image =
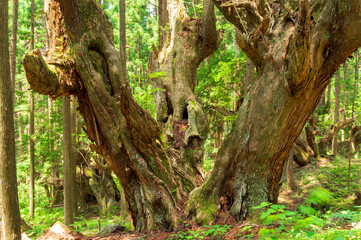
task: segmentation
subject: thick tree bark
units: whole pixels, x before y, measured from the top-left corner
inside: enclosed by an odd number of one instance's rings
[[[53,21],[48,21],[49,34],[62,32],[61,28],[62,14],[64,15],[64,19],[71,42],[63,41],[57,41],[64,47],[72,47],[71,55],[65,55],[67,61],[56,59],[54,55],[47,60],[51,67],[44,61],[37,51],[25,57],[23,63],[25,67],[28,80],[33,88],[40,92],[54,97],[71,93],[77,95],[79,102],[79,110],[85,120],[87,136],[94,142],[93,148],[106,159],[107,163],[118,177],[123,187],[129,210],[133,219],[133,223],[137,230],[142,231],[158,228],[173,228],[179,223],[181,200],[185,198],[184,191],[171,166],[171,162],[162,146],[159,127],[149,114],[138,106],[131,94],[129,85],[119,70],[120,66],[119,55],[114,47],[112,26],[100,7],[92,1],[60,1],[61,13],[58,8],[57,2],[53,2],[47,10]],[[81,9],[87,9],[90,11],[78,11]]]
[[[244,91],[243,95],[245,95],[248,91],[252,85],[254,81],[255,66],[252,61],[248,58],[247,57],[246,70],[244,84]]]
[[[226,6],[230,3],[214,2],[239,31],[238,43],[254,63],[258,72],[257,78],[247,93],[231,130],[218,153],[214,169],[202,186],[192,191],[188,204],[187,212],[189,216],[195,215],[199,223],[211,219],[220,210],[230,210],[237,219],[246,217],[250,212],[251,207],[264,201],[277,202],[280,181],[291,147],[310,115],[316,107],[322,94],[335,70],[361,43],[361,29],[353,28],[361,23],[361,3],[352,1],[326,1],[317,14],[310,9],[306,0],[297,8],[292,9],[298,16],[294,18],[290,16],[274,2],[270,5],[263,0],[243,6]],[[134,224],[138,232],[158,228],[172,228],[178,225],[186,197],[185,183],[179,173],[174,171],[172,164],[181,157],[167,146],[162,130],[149,114],[138,106],[131,94],[129,85],[120,72],[119,54],[115,51],[111,26],[104,13],[93,0],[59,0],[71,49],[66,56],[67,61],[52,63],[53,71],[36,51],[24,57],[24,63],[27,77],[33,89],[44,94],[55,96],[75,94],[79,101],[79,109],[85,120],[87,136],[93,141],[93,148],[104,157],[108,165],[120,179]],[[191,126],[197,126],[198,135],[202,137],[201,125],[203,112],[199,102],[193,93],[196,82],[193,73],[201,60],[211,52],[218,44],[215,28],[207,29],[206,10],[202,20],[178,21],[187,19],[186,15],[178,12],[180,1],[169,1],[169,36],[170,42],[165,41],[157,57],[159,72],[172,73],[169,78],[159,79],[160,89],[169,82],[169,96],[161,94],[159,99],[173,106],[172,114],[173,122],[187,120]],[[159,123],[165,123],[170,119],[168,104],[156,112]],[[171,66],[180,66],[193,70],[181,72],[174,68],[166,68],[167,64]],[[196,142],[204,140],[194,134]],[[204,39],[204,33],[215,33]],[[245,21],[238,16],[246,16],[249,21]],[[335,21],[341,26],[334,29]],[[194,143],[188,139],[183,144]],[[190,60],[199,63],[190,65]],[[234,9],[245,13],[240,15]],[[311,22],[311,14],[316,23]]]
[[[214,6],[211,0],[205,0],[203,3],[203,18],[193,19],[188,16],[182,1],[171,0],[167,2],[159,1],[162,7],[159,13],[161,28],[164,24],[169,23],[169,29],[165,31],[161,29],[161,36],[159,44],[161,47],[160,52],[155,48],[149,59],[149,70],[158,77],[151,78],[151,85],[157,90],[154,94],[156,106],[156,120],[162,126],[164,139],[170,147],[168,149],[178,156],[173,165],[177,173],[181,178],[186,190],[190,192],[195,187],[203,182],[203,172],[201,160],[203,156],[203,145],[208,133],[208,122],[201,103],[199,99],[194,95],[194,90],[197,84],[196,75],[199,64],[216,50],[220,42],[220,34],[216,30]]]
[[[20,218],[18,198],[16,172],[15,144],[14,121],[14,107],[12,85],[10,74],[9,55],[8,30],[8,0],[0,0],[0,7],[0,81],[0,144],[0,224],[1,239],[21,240]]]
[[[233,2],[213,1],[227,19],[237,27],[239,34],[237,39],[240,47],[254,63],[258,72],[257,78],[246,96],[231,130],[218,153],[213,171],[205,181],[203,185],[192,192],[189,201],[187,211],[189,215],[195,215],[198,222],[208,221],[220,209],[229,209],[237,219],[242,219],[250,213],[251,207],[265,201],[276,202],[279,193],[280,181],[291,146],[301,131],[305,123],[317,105],[332,75],[343,61],[347,59],[361,44],[361,30],[351,26],[351,22],[355,24],[361,21],[359,8],[361,3],[356,1],[326,1],[321,4],[320,11],[314,12],[314,8],[310,9],[308,0],[300,1],[300,5],[292,10],[298,17],[294,19],[290,16],[276,2],[260,1]],[[335,21],[343,27],[334,28]],[[356,17],[350,17],[352,13]]]

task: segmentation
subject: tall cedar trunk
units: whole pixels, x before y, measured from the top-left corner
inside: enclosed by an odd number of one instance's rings
[[[172,151],[177,158],[174,160],[176,173],[180,176],[185,187],[190,192],[195,187],[203,182],[203,171],[201,162],[203,155],[203,145],[208,133],[208,122],[201,103],[199,99],[194,95],[194,90],[197,84],[196,75],[199,64],[216,50],[220,42],[220,37],[216,30],[214,7],[211,0],[205,0],[203,6],[203,18],[195,19],[189,17],[186,12],[182,1],[171,0],[165,4],[161,0],[159,4],[164,4],[161,12],[159,12],[160,26],[168,23],[168,31],[163,30],[160,45],[162,47],[159,52],[154,45],[154,50],[149,59],[149,68],[151,72],[161,74],[161,76],[151,78],[150,82],[153,88],[158,89],[154,94],[156,106],[156,120],[162,126],[164,139],[170,147],[168,147],[168,151]]]
[[[126,63],[127,63],[126,44],[126,7],[125,0],[119,0],[119,20],[120,18],[119,25],[119,33],[120,45],[119,50],[120,48],[120,55],[121,75],[124,75],[126,80],[127,78]],[[120,216],[124,219],[128,217],[127,210],[127,206],[123,188],[121,186],[120,192],[121,196],[120,203]]]
[[[8,0],[1,0],[0,3],[0,71],[0,153],[0,215],[1,222],[0,231],[1,232],[0,237],[2,239],[21,240],[20,218],[18,198],[17,187],[16,169],[15,148],[14,119],[14,115],[13,91],[9,91],[12,87],[12,83],[10,75],[9,54],[8,31]]]
[[[358,52],[355,52],[355,66],[354,70],[355,78],[354,89],[352,107],[352,118],[354,117],[355,107],[355,101],[357,97],[357,93],[358,83],[357,85],[359,75],[358,72]],[[355,137],[353,133],[352,135],[353,128],[352,126],[350,133],[351,145],[352,154],[353,153],[354,153],[354,157],[357,158],[358,158],[358,146],[356,142],[356,138]]]
[[[74,216],[75,218],[74,209],[74,188],[73,186],[75,182],[75,178],[73,178],[73,173],[75,169],[73,166],[71,144],[71,127],[70,104],[70,96],[64,96],[62,105],[63,127],[63,151],[64,173],[64,224],[68,226],[74,223]]]
[[[56,193],[58,190],[58,177],[57,158],[53,155],[50,160],[51,170],[51,181],[52,183],[50,195],[53,200],[51,201],[56,201],[55,197]],[[51,133],[53,132],[52,113],[52,101],[50,97],[48,97],[48,112],[47,110],[48,116],[48,138],[49,148],[49,152],[52,153],[54,152],[54,139]]]
[[[255,64],[258,74],[255,82],[247,93],[230,132],[227,136],[222,147],[218,152],[214,168],[202,187],[195,189],[191,194],[188,204],[187,213],[195,216],[198,222],[208,221],[220,209],[229,210],[238,219],[242,219],[250,213],[251,207],[266,201],[271,202],[277,202],[281,179],[291,146],[300,133],[307,120],[317,105],[332,75],[343,61],[361,45],[361,30],[348,24],[361,21],[360,15],[361,8],[352,12],[358,16],[351,19],[349,9],[355,7],[360,7],[361,3],[349,0],[345,1],[325,1],[315,3],[310,10],[308,0],[302,0],[297,8],[293,9],[298,16],[296,20],[292,20],[283,8],[276,3],[268,4],[266,0],[254,1],[250,5],[246,4],[218,1],[214,0],[214,3],[228,20],[236,26],[238,30],[237,41],[240,47]],[[338,22],[342,27],[335,29],[334,22]]]
[[[30,164],[30,179],[29,200],[29,215],[30,217],[34,217],[34,207],[35,209],[34,203],[35,183],[35,175],[34,160],[35,156],[34,147],[34,93],[31,91],[28,96],[29,96],[30,111],[29,128],[29,144]]]
[[[343,101],[342,108],[345,110],[342,113],[342,118],[344,122],[346,120],[347,110],[347,86],[346,82],[348,81],[348,65],[347,61],[343,64],[344,68],[344,72],[343,87]],[[346,137],[345,136],[345,131],[343,128],[341,131],[341,140],[344,141],[345,141]]]
[[[12,88],[11,92],[14,92],[15,86],[16,65],[16,53],[17,45],[16,47],[17,39],[17,35],[18,15],[18,0],[13,0],[13,9],[12,26],[11,45],[11,57],[10,61],[11,71],[11,76]]]
[[[126,67],[127,56],[126,53],[126,9],[125,0],[119,0],[119,17],[120,21],[119,22],[119,26],[120,52],[120,58],[121,70],[121,74],[125,76],[125,78],[127,74]]]
[[[20,159],[23,160],[24,158],[24,144],[23,140],[24,136],[24,127],[23,118],[21,114],[21,112],[20,111],[18,117],[19,129],[19,142],[18,140],[20,147],[19,146],[20,154]],[[22,92],[22,80],[19,79],[18,86],[19,92]],[[22,97],[20,95],[19,97],[19,101],[21,101]]]
[[[77,192],[76,175],[76,166],[77,160],[76,162],[77,153],[75,150],[77,149],[76,136],[76,99],[74,95],[73,94],[70,98],[70,124],[71,142],[71,146],[70,151],[71,155],[70,164],[70,168],[71,172],[70,173],[72,182],[71,183],[72,191],[73,197],[72,195],[74,217],[75,216],[76,217],[78,213],[77,200],[77,196],[78,196]]]
[[[238,112],[238,116],[218,153],[214,169],[202,186],[192,191],[188,203],[187,214],[196,216],[199,222],[212,219],[218,210],[231,210],[235,217],[242,218],[249,214],[251,207],[265,201],[276,202],[285,162],[289,155],[289,150],[316,106],[333,73],[344,60],[361,45],[361,29],[353,27],[361,24],[361,3],[349,0],[317,2],[314,7],[319,12],[310,11],[307,0],[301,1],[296,20],[289,17],[277,3],[270,4],[261,0],[245,7],[241,4],[238,10],[244,12],[240,15],[228,3],[215,2],[227,19],[233,23],[241,33],[238,38],[239,44],[256,66],[258,74]],[[175,174],[171,164],[180,157],[177,152],[171,151],[163,141],[162,130],[149,114],[139,107],[132,98],[128,82],[120,72],[119,56],[113,45],[112,28],[103,11],[92,0],[61,0],[60,4],[67,30],[70,36],[68,61],[52,64],[56,70],[51,70],[37,51],[25,56],[23,63],[29,83],[35,91],[55,97],[70,94],[78,95],[79,109],[85,120],[87,136],[93,141],[93,148],[105,158],[108,165],[117,175],[124,190],[129,209],[136,229],[142,231],[158,228],[171,228],[177,226],[177,220],[183,216],[181,209],[185,199],[185,192],[179,173]],[[194,29],[207,22],[206,18],[182,22],[187,18],[185,14],[176,15],[177,11],[170,11],[169,33],[171,42],[164,41],[158,58],[175,65],[195,69],[195,65],[185,65],[189,59],[198,60],[201,55],[191,51],[196,43],[205,43],[196,37]],[[201,106],[193,94],[194,84],[191,72],[185,71],[187,83],[175,66],[173,79],[179,81],[176,89],[168,88],[169,96],[163,96],[173,107],[172,118],[182,120],[191,109],[199,109],[197,119],[202,115]],[[177,106],[173,103],[173,99],[186,100],[192,100]],[[170,0],[167,9],[178,9],[177,3]],[[164,111],[157,119],[166,119],[168,112]],[[161,79],[161,83],[171,82],[173,78]],[[248,22],[237,17],[246,15]],[[202,37],[209,32],[204,27]],[[184,43],[193,39],[192,45]],[[338,28],[333,27],[335,22],[339,23]],[[160,68],[165,62],[158,62]],[[311,14],[316,24],[311,21]],[[183,59],[176,57],[183,54]]]
[[[29,142],[30,164],[30,186],[29,207],[29,215],[31,218],[34,217],[34,192],[35,190],[34,161],[35,156],[34,151],[34,93],[31,91],[29,94],[30,111],[29,130]],[[35,7],[34,0],[31,0],[31,33],[30,46],[30,50],[34,50],[34,17]]]
[[[340,72],[338,71],[335,76],[335,100],[334,119],[334,124],[336,124],[339,122],[339,118],[340,98]],[[335,157],[337,154],[338,137],[338,133],[337,133],[333,136],[332,141],[332,153]]]

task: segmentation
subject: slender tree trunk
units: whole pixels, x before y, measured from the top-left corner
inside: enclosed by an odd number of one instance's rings
[[[70,104],[70,96],[64,96],[63,99],[62,109],[63,121],[63,150],[64,172],[64,221],[65,225],[69,226],[69,225],[73,224],[75,215],[74,212],[74,187],[73,187],[75,180],[73,177],[73,173],[75,169],[74,170],[72,162],[71,137],[71,127]]]
[[[120,57],[121,75],[125,77],[125,81],[127,81],[127,77],[126,64],[127,60],[126,45],[126,5],[125,0],[119,0],[119,15],[120,19],[119,24],[119,28],[120,50]],[[127,212],[127,205],[123,188],[121,186],[120,192],[121,196],[120,205],[120,214],[124,219],[129,215]],[[159,8],[162,6],[158,6]]]
[[[340,98],[340,72],[338,71],[335,75],[335,100],[334,119],[334,124],[337,124],[339,120],[339,116]],[[335,157],[337,154],[338,134],[339,133],[336,133],[332,139],[332,153]]]
[[[34,150],[34,95],[32,91],[29,94],[30,111],[29,132],[29,142],[30,164],[30,186],[29,207],[29,214],[32,219],[34,216],[34,193],[35,189],[34,164],[34,159],[35,155]],[[35,5],[34,0],[31,0],[31,33],[30,46],[30,50],[34,50],[34,33],[35,35],[34,28],[34,19]]]
[[[70,101],[71,99],[70,106],[70,118],[71,146],[70,150],[71,154],[70,164],[69,168],[71,169],[70,175],[71,173],[71,177],[72,183],[71,181],[71,186],[73,189],[73,204],[74,210],[73,208],[74,213],[74,217],[77,216],[78,212],[77,200],[78,192],[76,181],[76,173],[77,163],[76,158],[77,160],[77,155],[76,148],[77,150],[76,131],[76,99],[74,95],[72,95]]]
[[[355,57],[355,69],[354,67],[355,74],[354,72],[355,76],[354,89],[352,107],[352,118],[354,117],[355,109],[355,101],[357,97],[357,88],[358,88],[357,84],[359,76],[358,71],[358,53],[356,50]],[[351,127],[350,133],[351,145],[351,149],[354,154],[355,154],[354,157],[357,158],[358,158],[358,146],[356,143],[356,139],[353,133],[353,127]]]
[[[16,47],[17,39],[17,35],[18,15],[18,0],[13,0],[13,9],[12,26],[11,45],[11,58],[10,62],[11,68],[11,73],[12,91],[10,92],[14,92],[15,86],[16,65],[16,53],[17,45]]]
[[[13,98],[12,83],[10,74],[8,32],[9,34],[8,23],[8,0],[1,0],[0,4],[0,83],[0,163],[0,209],[1,227],[0,225],[1,238],[5,240],[21,240],[20,218],[18,197],[17,188],[16,168],[15,147],[14,116],[14,105]]]
[[[125,77],[125,79],[127,79],[126,76],[127,76],[126,65],[127,60],[126,47],[126,9],[125,0],[119,0],[119,15],[120,19],[119,24],[119,28],[120,50],[120,57],[121,71],[121,75]]]
[[[19,128],[19,139],[18,141],[20,146],[19,148],[20,152],[20,156],[21,162],[24,158],[24,125],[23,118],[21,113],[20,111],[18,116]],[[18,84],[18,88],[20,93],[22,93],[22,81],[23,80],[19,79]],[[19,103],[22,99],[22,94],[19,94]]]
[[[30,183],[29,210],[29,214],[32,219],[34,216],[34,203],[35,183],[35,177],[34,160],[35,156],[34,149],[34,94],[31,90],[31,92],[29,92],[30,110],[29,135],[29,144],[30,164]]]
[[[343,104],[342,108],[344,109],[344,114],[343,112],[342,116],[343,121],[345,121],[347,116],[347,86],[346,82],[348,81],[348,65],[347,61],[343,64],[344,68],[344,72],[343,87]],[[346,130],[342,129],[341,134],[341,138],[343,142],[344,142],[346,138],[345,135],[345,131]]]

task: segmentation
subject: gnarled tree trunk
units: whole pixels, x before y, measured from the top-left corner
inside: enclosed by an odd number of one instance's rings
[[[202,104],[199,99],[195,96],[194,91],[197,84],[196,75],[199,64],[217,49],[221,39],[220,32],[216,31],[216,21],[215,17],[214,6],[211,0],[204,0],[203,17],[195,19],[189,17],[186,12],[184,5],[182,1],[173,0],[171,1],[160,1],[162,11],[159,12],[161,21],[159,25],[164,26],[168,25],[170,29],[161,31],[161,36],[159,44],[160,52],[153,46],[154,50],[149,59],[149,68],[152,73],[151,84],[157,90],[154,94],[156,106],[156,120],[162,128],[162,134],[167,145],[169,145],[168,151],[172,152],[174,156],[174,168],[181,179],[187,191],[190,191],[203,182],[203,170],[202,165],[203,149],[203,145],[206,139],[208,131],[208,122],[207,117],[203,110]]]
[[[204,48],[195,48],[189,44],[201,46],[207,39],[200,40],[205,34],[196,35],[196,29],[210,29],[205,26],[208,21],[192,20],[177,12],[179,1],[168,1],[169,15],[170,42],[163,42],[163,46],[156,59],[158,71],[173,74],[165,79],[158,79],[158,85],[171,95],[163,97],[168,106],[157,110],[157,119],[162,128],[135,102],[121,67],[119,56],[113,45],[112,27],[101,8],[93,0],[59,0],[66,27],[66,33],[69,39],[67,43],[71,49],[62,57],[45,60],[36,51],[25,57],[23,62],[30,85],[37,92],[55,97],[70,94],[78,95],[79,109],[85,121],[87,135],[93,142],[93,148],[104,157],[107,163],[120,180],[135,227],[139,232],[157,228],[171,228],[177,226],[187,195],[182,177],[173,168],[174,160],[182,159],[166,147],[163,129],[172,114],[173,121],[187,120],[190,126],[184,133],[183,144],[202,141],[201,125],[203,112],[200,103],[193,95],[195,65],[191,61],[199,62],[209,51],[198,54]],[[230,210],[236,218],[244,218],[249,214],[251,207],[266,201],[277,202],[281,176],[292,145],[316,106],[334,71],[361,43],[361,29],[352,27],[361,24],[361,3],[357,1],[317,1],[311,10],[307,0],[301,1],[300,6],[281,5],[260,0],[256,1],[229,2],[213,1],[226,17],[239,29],[238,43],[255,65],[258,72],[257,77],[250,87],[238,112],[238,116],[217,155],[214,169],[202,186],[192,191],[188,204],[187,213],[191,216],[195,215],[199,223],[209,220],[220,210]],[[178,66],[193,70],[184,72],[176,70]],[[168,103],[174,108],[169,112]],[[163,33],[163,39],[169,38]]]
[[[34,90],[40,93],[56,97],[72,94],[77,95],[79,102],[79,110],[85,120],[87,136],[95,143],[91,146],[105,158],[106,162],[118,177],[123,188],[129,211],[133,219],[133,223],[137,230],[142,231],[159,228],[171,228],[177,225],[180,214],[180,203],[184,201],[185,193],[179,180],[175,177],[171,162],[162,146],[161,134],[160,128],[147,112],[139,107],[132,96],[129,85],[120,66],[119,55],[114,47],[113,32],[111,24],[103,11],[95,2],[90,0],[80,1],[51,1],[46,10],[49,33],[55,33],[49,38],[58,47],[50,48],[46,62],[37,50],[24,57],[23,63],[29,83]],[[66,24],[66,34],[61,23]],[[71,51],[65,50],[71,47]]]
[[[317,105],[332,75],[346,58],[361,45],[361,31],[353,26],[361,21],[360,2],[354,1],[318,1],[310,8],[308,0],[302,0],[297,7],[288,6],[288,0],[283,7],[275,2],[263,0],[255,1],[213,1],[227,19],[238,28],[238,43],[240,47],[255,64],[258,72],[257,78],[246,95],[233,126],[217,156],[214,169],[203,185],[192,192],[189,201],[187,211],[189,215],[195,215],[198,222],[208,221],[219,209],[229,210],[238,219],[244,218],[251,212],[251,207],[266,201],[277,202],[281,177],[293,143],[300,133],[307,120]]]

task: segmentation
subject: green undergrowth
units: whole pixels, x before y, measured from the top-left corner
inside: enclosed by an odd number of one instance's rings
[[[109,215],[107,216],[99,216],[101,217],[93,216],[84,216],[76,217],[74,224],[69,227],[69,229],[76,233],[89,236],[91,235],[95,235],[105,226],[114,224],[117,225],[121,224],[121,225],[125,226],[128,230],[132,229],[131,223],[122,219],[118,216],[114,215]],[[35,217],[31,220],[27,221],[27,224],[32,228],[26,232],[27,236],[32,239],[35,239],[46,232],[55,222],[59,221],[64,223],[63,208],[59,207],[53,209],[51,213],[47,213],[48,209],[44,209],[44,211],[38,210],[39,215],[35,215]]]
[[[224,239],[223,237],[228,231],[232,226],[230,225],[214,225],[210,226],[206,225],[201,228],[199,228],[195,230],[191,230],[179,231],[175,234],[171,234],[167,240],[174,240],[193,239]]]
[[[60,204],[54,206],[50,212],[49,210],[50,202],[45,193],[44,188],[36,186],[34,217],[32,219],[29,215],[28,201],[26,189],[24,184],[20,184],[19,189],[19,203],[21,216],[31,229],[26,231],[27,236],[32,239],[36,239],[47,231],[52,225],[58,221],[64,223],[64,215],[63,206]],[[125,221],[115,213],[120,212],[116,208],[112,212],[115,214],[109,214],[106,216],[99,215],[99,207],[96,205],[89,205],[84,213],[83,209],[78,213],[79,217],[76,217],[74,224],[68,228],[73,231],[85,235],[94,235],[98,233],[99,229],[111,224],[121,224],[128,229],[131,229],[131,223],[126,221]]]
[[[262,210],[259,216],[260,223],[257,224],[261,227],[257,234],[259,239],[351,239],[350,236],[359,236],[354,239],[361,239],[361,212],[359,208],[354,208],[354,210],[336,211],[329,210],[324,213],[320,209],[329,203],[332,199],[331,195],[324,189],[315,189],[312,201],[309,198],[307,202],[312,205],[317,204],[315,208],[308,205],[302,205],[298,206],[297,210],[293,211],[288,210],[284,205],[278,205],[267,203],[263,203],[259,206],[256,206],[255,209],[262,209]],[[246,233],[246,229],[242,230]]]

